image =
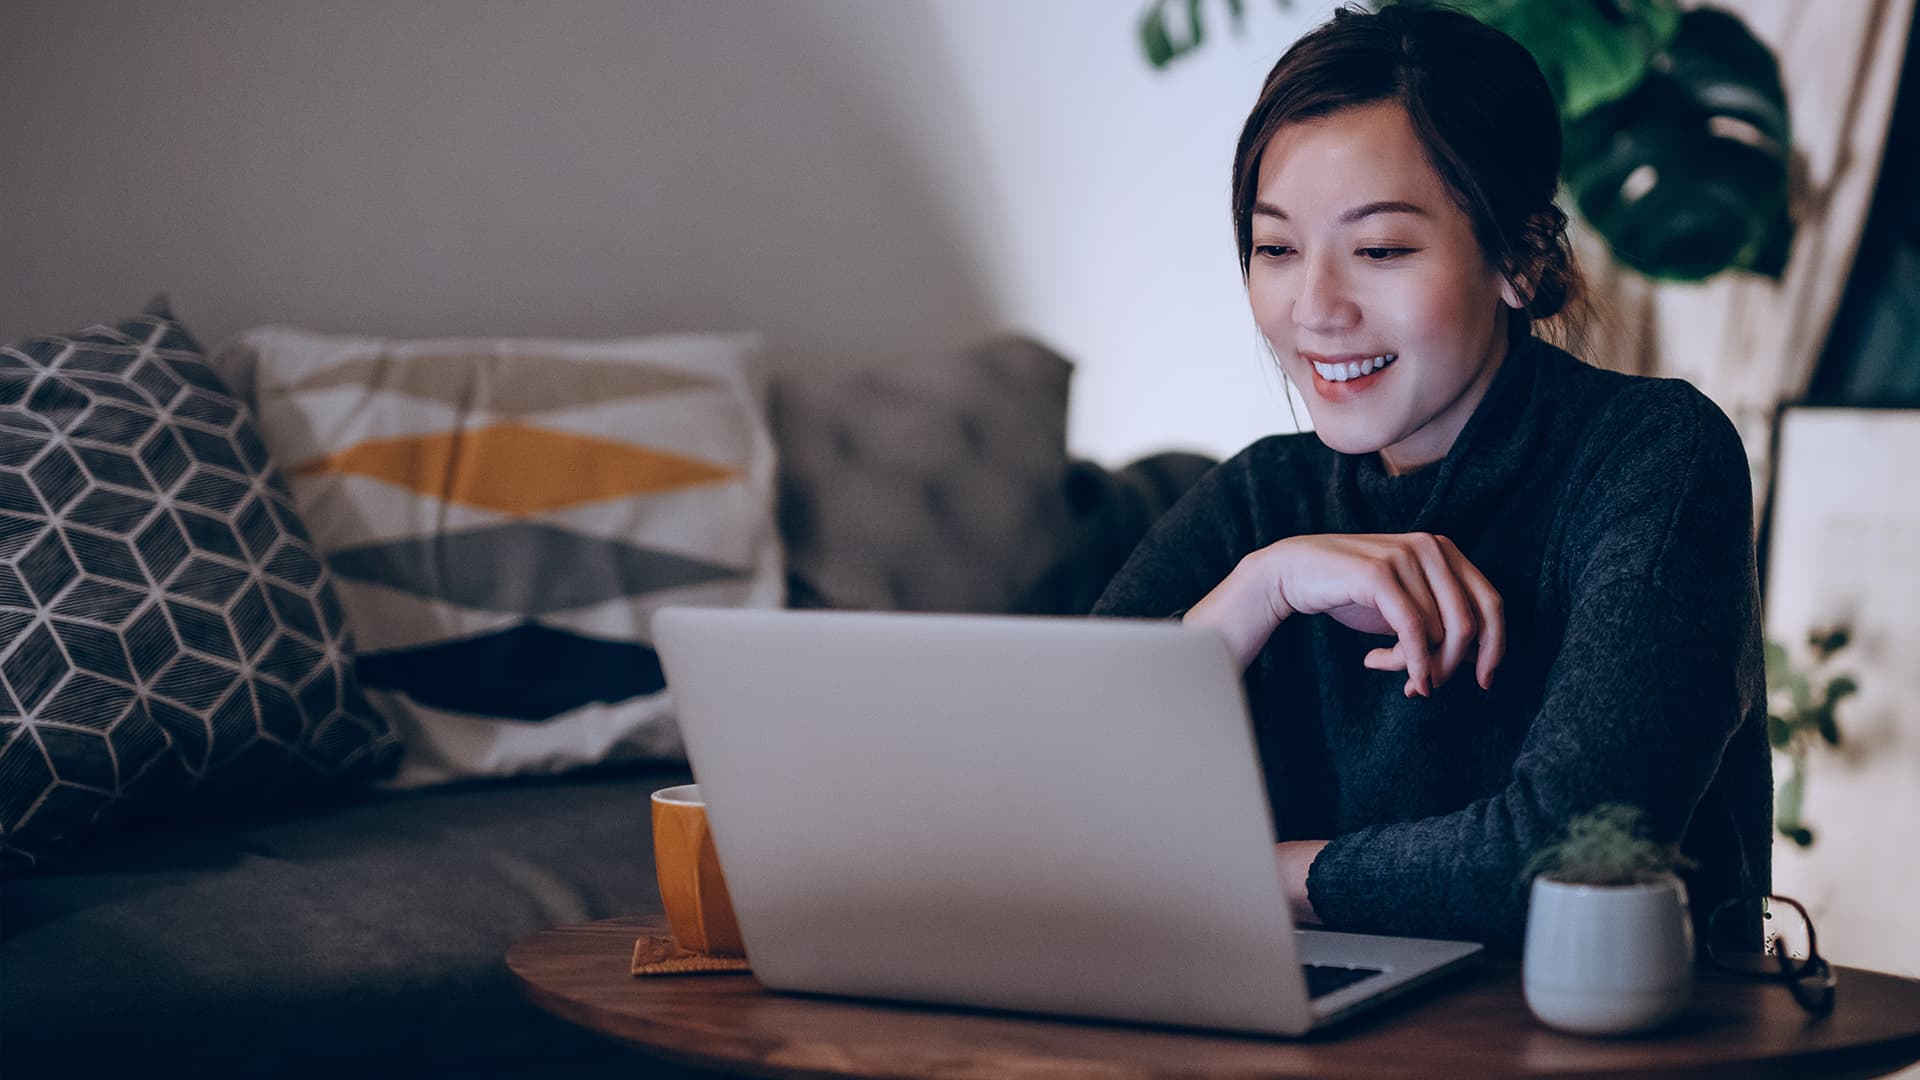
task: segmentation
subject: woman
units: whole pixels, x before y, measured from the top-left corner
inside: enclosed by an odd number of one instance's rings
[[[1724,897],[1768,888],[1771,796],[1749,479],[1742,446],[1728,419],[1687,383],[1606,373],[1533,336],[1534,323],[1559,315],[1580,289],[1555,198],[1561,141],[1556,106],[1532,57],[1508,37],[1453,11],[1389,7],[1377,14],[1345,10],[1292,46],[1271,72],[1239,142],[1231,188],[1241,261],[1255,319],[1282,370],[1301,390],[1316,431],[1261,440],[1208,474],[1149,534],[1108,587],[1095,615],[1173,617],[1218,630],[1243,666],[1276,825],[1282,875],[1298,920],[1356,930],[1519,943],[1524,928],[1527,862],[1577,815],[1609,801],[1641,806],[1658,840],[1683,840],[1696,921]]]

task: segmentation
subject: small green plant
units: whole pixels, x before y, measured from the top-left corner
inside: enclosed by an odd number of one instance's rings
[[[1768,739],[1773,749],[1787,757],[1790,768],[1787,778],[1779,783],[1775,797],[1775,827],[1780,834],[1803,848],[1814,843],[1814,833],[1802,819],[1809,751],[1820,743],[1837,748],[1842,741],[1835,706],[1858,691],[1857,681],[1850,674],[1825,675],[1835,656],[1849,644],[1851,633],[1844,625],[1812,631],[1807,640],[1814,662],[1805,668],[1797,664],[1783,643],[1770,639],[1765,646],[1768,701]]]
[[[1535,853],[1522,875],[1527,881],[1542,873],[1559,882],[1592,885],[1628,885],[1645,883],[1694,864],[1673,844],[1663,844],[1649,837],[1643,809],[1629,804],[1606,803],[1570,820],[1564,838]]]

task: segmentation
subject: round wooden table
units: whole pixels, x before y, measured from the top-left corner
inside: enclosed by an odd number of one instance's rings
[[[523,991],[538,1007],[663,1059],[757,1076],[970,1077],[1179,1077],[1602,1076],[1878,1076],[1920,1059],[1920,981],[1865,970],[1839,969],[1836,1011],[1824,1020],[1807,1017],[1782,986],[1702,975],[1692,1007],[1676,1024],[1652,1035],[1621,1039],[1587,1039],[1558,1034],[1534,1021],[1523,1002],[1517,963],[1488,962],[1300,1041],[772,993],[745,974],[634,978],[629,971],[634,942],[644,932],[665,932],[660,918],[621,918],[539,932],[513,946],[506,960]]]

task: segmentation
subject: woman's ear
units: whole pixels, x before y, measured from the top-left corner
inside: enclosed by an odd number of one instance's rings
[[[1527,300],[1522,294],[1522,283],[1517,282],[1514,278],[1503,276],[1500,291],[1501,301],[1514,310],[1524,310],[1527,304]]]
[[[1530,301],[1534,288],[1534,274],[1524,265],[1511,264],[1504,268],[1496,270],[1497,285],[1501,301],[1507,306],[1515,310],[1524,310]]]

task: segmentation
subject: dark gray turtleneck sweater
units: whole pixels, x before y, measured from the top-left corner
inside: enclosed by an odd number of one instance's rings
[[[1450,537],[1505,600],[1508,650],[1488,692],[1475,685],[1470,665],[1426,700],[1403,697],[1404,674],[1367,671],[1361,657],[1388,639],[1366,636],[1319,615],[1287,619],[1246,672],[1246,683],[1278,838],[1330,840],[1309,872],[1309,899],[1332,928],[1477,940],[1512,949],[1523,935],[1529,857],[1560,834],[1571,817],[1607,801],[1644,807],[1659,839],[1679,839],[1698,866],[1688,877],[1696,921],[1724,896],[1770,886],[1771,785],[1748,464],[1734,427],[1709,400],[1685,382],[1605,373],[1538,339],[1525,338],[1509,356],[1447,458],[1404,477],[1386,475],[1376,455],[1339,455],[1310,433],[1264,438],[1208,474],[1156,525],[1109,585],[1093,614],[1163,618],[1196,604],[1248,553],[1291,535],[1426,531]]]

